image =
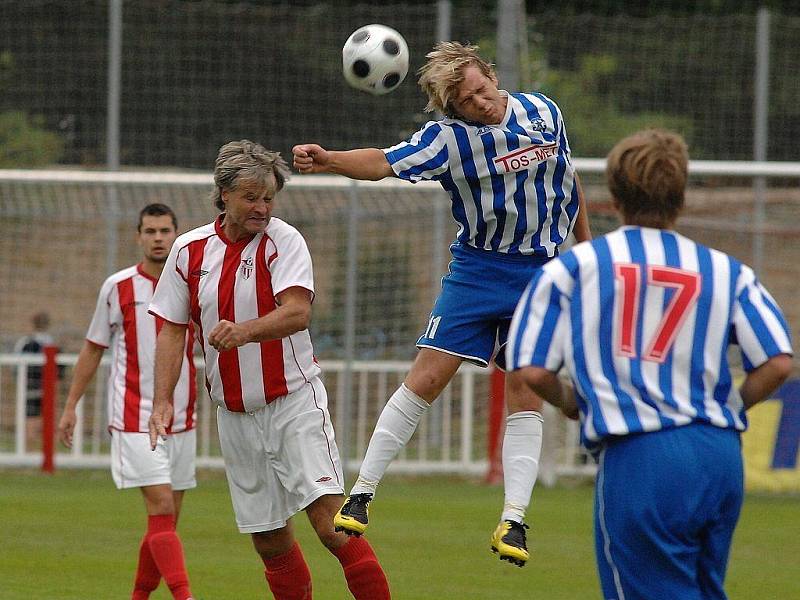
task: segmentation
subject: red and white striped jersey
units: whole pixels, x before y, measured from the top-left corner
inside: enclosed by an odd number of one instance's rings
[[[150,307],[152,313],[176,324],[185,324],[191,321],[198,327],[206,362],[206,382],[211,398],[218,404],[234,412],[253,411],[280,397],[293,392],[320,373],[320,368],[315,361],[309,331],[303,330],[281,339],[246,344],[238,348],[219,353],[208,342],[208,335],[222,319],[236,323],[262,317],[276,308],[276,296],[290,287],[302,287],[314,293],[311,258],[305,241],[296,228],[272,216],[264,232],[232,242],[226,238],[220,225],[221,219],[181,235],[173,245]]]
[[[112,347],[111,373],[108,382],[108,428],[131,432],[147,432],[152,407],[154,386],[154,363],[157,334],[164,321],[148,313],[148,308],[158,281],[142,270],[141,265],[134,265],[111,275],[104,283],[99,294],[93,318],[86,336],[88,341],[104,348]],[[193,360],[193,331],[188,329],[186,339],[186,354],[174,395],[174,416],[168,432],[179,432],[192,429],[195,425],[196,383],[196,371]]]

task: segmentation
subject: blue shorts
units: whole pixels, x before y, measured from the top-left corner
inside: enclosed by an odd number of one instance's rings
[[[550,261],[549,257],[510,255],[482,250],[460,244],[453,244],[451,248],[452,257],[448,274],[442,278],[442,290],[433,308],[427,328],[417,342],[417,348],[431,348],[455,355],[480,366],[487,367],[497,347],[496,361],[500,367],[504,367],[504,349],[511,319],[519,299],[538,268]]]
[[[595,490],[595,551],[604,600],[722,600],[726,599],[723,584],[731,542],[743,499],[743,468],[739,432],[697,423],[671,429],[616,438],[603,444]]]

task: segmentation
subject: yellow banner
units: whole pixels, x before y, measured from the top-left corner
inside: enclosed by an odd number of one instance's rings
[[[755,406],[747,413],[749,424],[748,430],[742,435],[746,487],[747,491],[800,492],[800,461],[798,456],[800,447],[800,380],[789,380],[775,393],[774,397]]]

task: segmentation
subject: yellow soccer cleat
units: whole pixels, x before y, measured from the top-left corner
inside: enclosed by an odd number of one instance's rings
[[[491,549],[494,553],[498,553],[501,560],[505,560],[520,567],[524,566],[529,558],[529,553],[526,546],[526,536],[525,529],[529,529],[527,525],[510,520],[505,520],[498,525],[491,538]]]
[[[368,525],[368,504],[372,499],[373,495],[369,493],[362,493],[349,496],[341,508],[334,517],[334,523],[335,531],[358,537],[364,533]]]

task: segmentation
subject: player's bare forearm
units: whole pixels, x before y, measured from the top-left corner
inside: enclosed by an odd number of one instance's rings
[[[234,323],[227,321],[222,321],[213,329],[208,338],[210,344],[220,351],[225,351],[245,344],[283,338],[308,328],[311,315],[311,291],[301,287],[292,287],[280,293],[277,297],[278,307],[262,317],[239,323]]]
[[[365,180],[378,180],[393,175],[393,172],[382,150],[374,148],[366,148],[343,151],[329,151],[316,144],[301,144],[293,147],[293,165],[301,174],[328,173],[343,175],[354,179]]]
[[[580,179],[577,173],[575,175],[575,181],[577,188],[579,204],[578,212],[573,233],[577,242],[589,241],[593,238],[590,230],[587,205]]]
[[[94,376],[101,360],[104,348],[88,341],[85,341],[80,353],[75,367],[72,381],[65,406],[58,423],[57,430],[59,440],[68,448],[72,447],[73,432],[77,422],[76,408],[89,383]]]
[[[781,354],[771,358],[748,374],[739,390],[746,410],[769,397],[786,379],[792,372],[792,357],[786,354]]]
[[[529,366],[523,368],[518,371],[520,377],[535,393],[560,410],[568,417],[574,419],[578,418],[578,408],[573,387],[569,384],[562,381],[556,373],[540,367]]]
[[[73,373],[73,377],[68,394],[65,409],[69,408],[74,410],[96,372],[102,358],[104,348],[85,340],[78,357]]]
[[[159,403],[171,403],[175,387],[179,378],[182,365],[186,331],[186,327],[165,321],[158,335],[156,343],[155,362],[154,404]]]
[[[337,151],[331,152],[331,159],[330,172],[356,179],[376,181],[394,175],[383,150],[373,148],[365,148],[346,151]]]
[[[186,327],[165,321],[158,335],[156,342],[154,376],[155,380],[152,412],[148,424],[151,450],[155,450],[159,436],[166,437],[166,431],[173,415],[173,393],[180,375],[185,344]]]

